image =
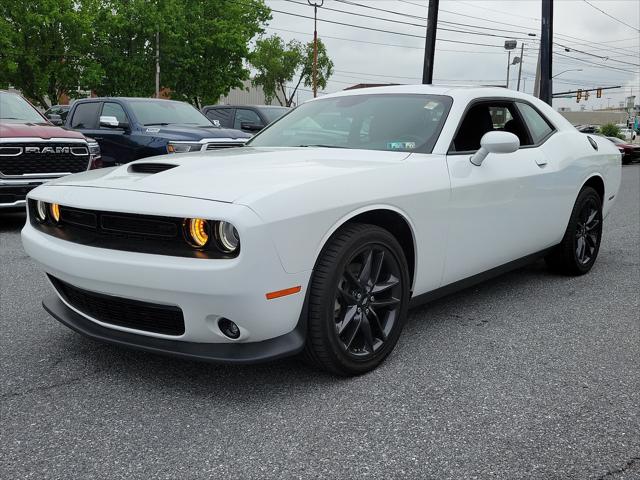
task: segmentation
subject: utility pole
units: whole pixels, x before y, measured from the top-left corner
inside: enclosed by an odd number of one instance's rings
[[[506,86],[507,90],[509,88],[510,76],[511,56],[511,52],[509,49],[508,54],[507,70],[506,81]]]
[[[521,46],[521,52],[519,66],[518,78],[517,87],[517,91],[520,91],[521,76],[522,72],[522,68],[524,49],[524,43],[522,43]]]
[[[542,0],[542,17],[541,52],[541,72],[540,95],[540,99],[552,106],[552,96],[553,90],[552,83],[552,61],[553,39],[553,0]]]
[[[507,74],[506,81],[506,88],[509,88],[510,71],[511,61],[511,50],[515,49],[517,46],[517,41],[515,40],[506,40],[504,44],[504,48],[508,51]]]
[[[312,83],[313,97],[316,98],[317,94],[317,59],[318,55],[317,44],[317,8],[323,6],[324,0],[320,0],[318,3],[307,0],[309,5],[314,7],[314,45],[313,58],[312,79]]]
[[[425,40],[425,45],[422,84],[433,84],[433,79],[434,62],[435,52],[437,27],[437,23],[439,6],[439,0],[429,0],[428,11],[427,24]]]
[[[159,38],[159,29],[156,32],[156,64],[155,87],[155,97],[160,99],[160,61]]]

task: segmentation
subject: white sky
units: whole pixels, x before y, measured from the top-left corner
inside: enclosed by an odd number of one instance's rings
[[[554,56],[553,74],[570,69],[582,69],[561,74],[554,81],[554,92],[617,85],[623,85],[625,90],[604,91],[602,100],[595,99],[595,91],[585,104],[587,109],[615,106],[633,91],[638,104],[640,96],[640,0],[587,0],[592,4],[631,26],[626,26],[598,11],[582,0],[555,0],[554,30],[555,38],[554,52],[575,58]],[[533,88],[540,34],[541,0],[440,0],[439,26],[434,75],[435,83],[486,84],[504,84],[506,80],[507,52],[502,48],[505,39],[518,38],[518,47],[512,57],[520,54],[521,38],[525,39],[522,87],[530,94]],[[366,30],[318,21],[318,30],[335,65],[335,72],[325,91],[334,92],[356,83],[421,83],[425,28],[341,13],[320,8],[318,18],[407,34],[417,37]],[[335,0],[324,0],[324,7],[416,24],[425,24],[428,0],[345,0],[352,5]],[[313,20],[274,12],[266,35],[277,33],[286,40],[294,38],[304,42],[312,40]],[[303,0],[267,0],[267,4],[273,9],[313,17],[313,9]],[[567,106],[578,110],[575,99],[555,99],[554,107]],[[413,18],[357,6],[353,3],[421,17]],[[518,66],[511,66],[510,87],[516,89]],[[513,31],[506,32],[443,23],[451,22]],[[497,36],[485,36],[463,33],[459,30],[470,30]],[[310,97],[310,92],[300,92],[300,101]],[[471,43],[452,43],[443,40],[452,40]],[[537,37],[528,37],[527,33],[535,33]],[[378,45],[361,42],[375,42],[384,45]]]

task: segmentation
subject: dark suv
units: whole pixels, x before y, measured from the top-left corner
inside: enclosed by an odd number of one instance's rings
[[[116,97],[118,98],[94,98],[79,100],[73,104],[66,120],[66,127],[83,133],[97,140],[100,145],[104,167],[124,164],[142,158],[170,153],[180,153],[212,150],[244,145],[250,135],[238,130],[224,129],[212,123],[196,109],[187,103],[161,99]]]
[[[248,133],[254,134],[292,109],[288,107],[259,105],[213,105],[203,107],[201,112],[206,115],[208,119],[224,128],[230,128],[239,129]]]

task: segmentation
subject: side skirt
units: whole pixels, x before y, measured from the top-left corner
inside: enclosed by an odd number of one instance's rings
[[[530,264],[544,257],[553,251],[555,247],[552,247],[507,263],[489,270],[458,281],[431,291],[412,297],[410,301],[409,308],[414,308],[425,304],[491,279],[513,270]]]

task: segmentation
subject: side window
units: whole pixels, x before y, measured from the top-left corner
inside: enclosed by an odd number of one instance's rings
[[[485,134],[492,131],[504,131],[515,134],[519,139],[522,146],[530,145],[531,143],[527,131],[512,102],[497,101],[497,102],[485,102],[474,105],[468,110],[460,125],[459,129],[453,141],[452,151],[461,152],[466,152],[477,151],[480,147],[480,141]]]
[[[227,128],[231,127],[233,109],[227,108],[216,108],[206,111],[206,117],[214,123],[219,122],[220,126]]]
[[[243,109],[236,109],[235,119],[233,129],[241,129],[241,122],[247,122],[252,123],[258,125],[262,125],[263,123],[257,113],[251,110]]]
[[[524,103],[518,103],[518,107],[531,134],[534,144],[538,144],[553,132],[553,128],[549,123],[539,112],[529,105]]]
[[[119,123],[124,123],[128,122],[126,114],[122,106],[116,103],[108,102],[104,103],[102,111],[101,116],[109,116],[116,117]]]
[[[78,104],[74,112],[70,127],[80,129],[93,129],[97,128],[98,122],[98,114],[101,104],[98,102],[88,102],[84,103]]]

